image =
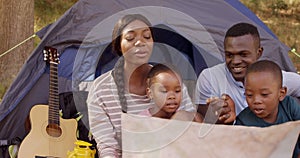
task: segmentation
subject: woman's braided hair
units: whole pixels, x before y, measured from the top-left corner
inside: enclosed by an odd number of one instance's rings
[[[123,29],[130,23],[136,20],[142,21],[143,22],[147,25],[148,25],[152,33],[151,23],[150,23],[147,18],[142,15],[138,14],[128,14],[121,18],[115,25],[113,30],[112,39],[112,47],[113,53],[117,54],[117,55],[121,56],[115,65],[113,72],[113,77],[116,84],[119,98],[122,109],[122,110],[125,114],[127,111],[127,101],[125,95],[125,91],[124,72],[124,59],[123,54],[121,51],[121,37]]]
[[[122,109],[122,110],[125,114],[127,111],[127,101],[125,95],[125,89],[124,74],[124,58],[123,56],[119,58],[119,59],[115,65],[113,73],[113,77],[115,82],[117,86],[117,89],[120,102]]]

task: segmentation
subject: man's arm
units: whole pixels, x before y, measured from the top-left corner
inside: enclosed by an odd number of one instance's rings
[[[296,73],[292,72],[290,72],[282,71],[283,79],[283,86],[286,86],[287,88],[287,95],[294,96],[292,97],[298,98],[299,101],[300,97],[300,75]]]

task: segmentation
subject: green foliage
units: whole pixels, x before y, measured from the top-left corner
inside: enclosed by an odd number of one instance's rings
[[[68,10],[71,6],[77,2],[79,0],[35,0],[35,5],[34,3],[35,9],[34,7],[35,21],[35,32],[46,26],[51,23],[55,22],[60,16],[64,14],[64,12]]]
[[[0,85],[0,103],[2,101],[1,98],[3,98],[5,91],[6,93],[7,88],[1,84]]]
[[[284,10],[288,10],[288,5],[282,0],[276,0],[276,1],[271,3],[269,6],[272,10],[273,15],[274,14],[276,14],[279,12],[277,11]]]

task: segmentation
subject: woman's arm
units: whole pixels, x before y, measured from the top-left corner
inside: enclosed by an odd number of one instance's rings
[[[116,138],[116,132],[108,113],[107,112],[106,106],[101,97],[104,97],[100,95],[99,96],[100,91],[104,89],[102,87],[92,86],[91,91],[90,89],[87,101],[88,109],[89,120],[90,130],[92,133],[97,143],[97,148],[99,153],[99,157],[111,156],[112,157],[118,157],[118,151],[120,151],[120,147]]]

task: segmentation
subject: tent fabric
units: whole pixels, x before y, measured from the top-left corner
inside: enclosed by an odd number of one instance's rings
[[[159,59],[163,62],[167,61],[176,64],[182,64],[187,66],[182,68],[183,73],[190,76],[183,76],[188,80],[193,80],[205,68],[215,65],[224,61],[223,50],[223,43],[225,32],[229,27],[238,22],[248,22],[257,26],[261,35],[264,52],[262,59],[270,59],[277,62],[285,71],[296,71],[287,53],[289,49],[286,45],[279,41],[266,25],[239,1],[231,0],[219,1],[221,0],[154,0],[150,1],[140,0],[112,0],[108,1],[90,0],[79,0],[59,19],[54,23],[48,26],[40,32],[39,36],[42,37],[41,43],[37,46],[25,63],[14,81],[4,96],[0,106],[0,129],[5,129],[0,131],[0,139],[9,139],[17,137],[24,138],[28,131],[25,130],[24,123],[32,106],[39,104],[48,104],[49,79],[48,68],[43,59],[43,55],[42,51],[45,46],[51,46],[57,48],[60,55],[60,64],[58,65],[59,79],[59,93],[83,90],[87,90],[83,83],[88,83],[94,80],[98,76],[112,68],[117,57],[109,54],[112,30],[115,23],[121,16],[130,13],[139,13],[144,15],[151,21],[155,29],[164,33],[159,33],[160,41],[155,44],[155,50],[157,57],[153,57],[150,61],[155,63]]]

